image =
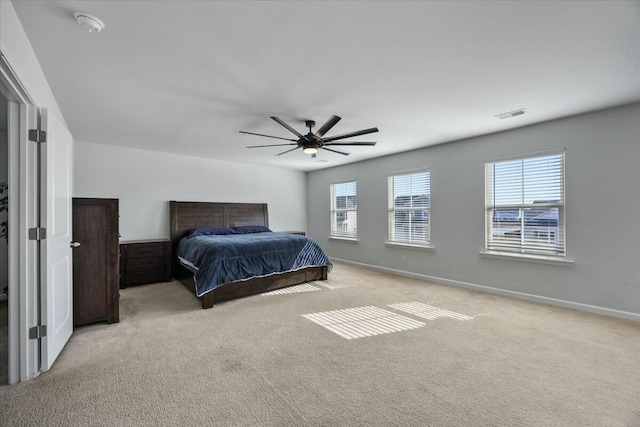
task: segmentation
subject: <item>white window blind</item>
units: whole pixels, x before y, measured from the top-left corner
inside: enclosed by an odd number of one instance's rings
[[[423,245],[430,245],[430,209],[431,205],[430,194],[430,171],[426,170],[407,174],[400,174],[389,176],[389,196],[388,213],[389,233],[388,238],[389,242]]]
[[[486,250],[550,256],[565,256],[564,167],[564,152],[485,163],[486,205]]]
[[[355,180],[351,182],[347,182],[331,184],[331,236],[333,237],[357,239],[357,184]]]

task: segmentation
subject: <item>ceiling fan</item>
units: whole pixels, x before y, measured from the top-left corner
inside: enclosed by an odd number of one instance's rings
[[[271,118],[285,128],[295,135],[299,139],[286,138],[243,131],[238,131],[241,133],[291,141],[293,143],[249,146],[245,148],[258,148],[278,146],[296,146],[276,155],[279,156],[295,150],[302,147],[304,153],[309,154],[315,154],[321,149],[344,155],[349,155],[349,153],[332,148],[328,146],[375,146],[377,142],[334,142],[336,141],[352,137],[378,132],[376,127],[325,138],[324,135],[339,122],[342,118],[333,114],[314,134],[311,129],[316,125],[314,120],[305,120],[305,126],[309,128],[309,132],[305,135],[303,135],[294,129],[278,117],[272,116]]]

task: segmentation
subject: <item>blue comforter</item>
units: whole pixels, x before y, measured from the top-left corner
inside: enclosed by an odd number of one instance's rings
[[[178,246],[177,255],[182,264],[194,273],[197,296],[201,296],[223,284],[256,277],[297,270],[309,266],[332,266],[329,259],[316,242],[304,236],[283,233],[265,232],[239,235],[216,235],[198,236],[181,239]]]

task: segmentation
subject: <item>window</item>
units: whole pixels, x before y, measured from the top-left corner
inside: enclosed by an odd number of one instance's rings
[[[564,152],[547,155],[542,155],[485,163],[486,205],[486,249],[493,251],[561,257],[565,256],[564,191]]]
[[[430,170],[405,174],[400,174],[389,176],[389,202],[388,206],[389,222],[389,242],[422,245],[430,245]]]
[[[352,182],[348,182],[331,184],[331,236],[340,238],[357,239],[357,186],[355,181]]]

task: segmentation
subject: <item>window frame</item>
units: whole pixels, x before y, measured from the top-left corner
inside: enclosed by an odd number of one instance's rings
[[[484,164],[485,184],[485,249],[481,254],[485,256],[509,259],[522,259],[536,262],[563,263],[574,263],[567,259],[566,212],[566,153],[564,148],[523,154],[485,160]],[[500,204],[493,203],[489,203],[490,195],[495,187],[495,175],[490,175],[490,167],[498,163],[522,161],[524,170],[524,161],[531,159],[539,159],[556,156],[561,156],[559,178],[560,194],[560,201],[551,201],[544,203],[523,203]],[[525,244],[526,235],[525,230],[526,216],[524,212],[528,209],[558,209],[557,225],[558,241],[557,250],[545,249],[533,250]],[[506,245],[502,245],[492,242],[492,232],[494,224],[494,210],[518,210],[518,220],[520,228],[520,245],[512,250],[505,249]],[[524,173],[523,171],[521,186],[524,192]],[[551,229],[547,226],[547,232],[556,232]],[[536,234],[534,229],[531,234]]]
[[[403,246],[427,249],[432,249],[431,228],[432,217],[431,202],[431,171],[429,167],[396,172],[388,174],[388,200],[387,213],[388,211],[387,223],[388,227],[386,245],[393,246]],[[426,174],[426,182],[428,186],[428,198],[429,202],[427,206],[415,207],[411,206],[407,208],[399,209],[396,208],[394,199],[395,189],[395,178],[405,176],[409,177],[422,174]],[[411,237],[411,226],[412,216],[409,217],[409,240],[400,240],[395,235],[395,226],[396,214],[398,210],[411,212],[427,210],[427,226],[426,239],[423,240],[419,239],[413,240]],[[411,190],[410,198],[415,196]]]
[[[358,208],[358,204],[357,200],[358,194],[358,187],[356,179],[330,183],[330,239],[346,240],[353,241],[358,241],[358,230],[357,226]],[[336,206],[336,187],[342,185],[348,185],[353,184],[355,191],[355,206],[351,208],[348,207],[348,203],[346,203],[344,208],[340,208]],[[348,219],[348,212],[355,212],[355,231],[352,233],[337,233],[337,227],[334,228],[334,223],[337,224],[337,215],[340,213],[345,213]],[[345,202],[349,201],[346,198]],[[348,195],[344,197],[349,197]]]

